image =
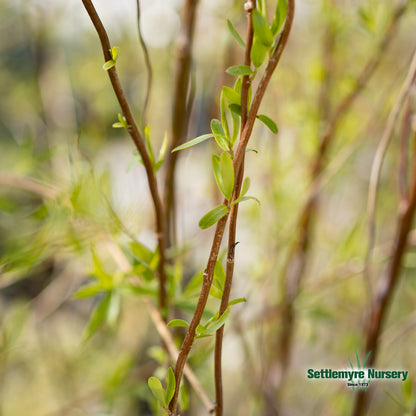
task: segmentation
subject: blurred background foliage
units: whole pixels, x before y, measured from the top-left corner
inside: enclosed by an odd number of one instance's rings
[[[164,378],[168,360],[141,297],[155,294],[152,278],[156,260],[152,210],[144,174],[125,131],[111,127],[120,111],[104,70],[98,41],[80,1],[0,0],[0,412],[1,416],[104,415],[151,415],[156,406],[146,383],[152,373]],[[224,342],[226,415],[272,414],[269,406],[278,377],[277,337],[279,330],[280,273],[308,190],[310,170],[326,115],[319,100],[323,84],[330,82],[327,103],[332,107],[353,87],[362,66],[375,52],[398,1],[352,0],[299,0],[290,41],[260,110],[275,120],[280,128],[277,137],[262,125],[255,128],[245,169],[251,178],[251,191],[262,203],[246,202],[240,211],[233,297],[247,297],[247,302],[233,307]],[[340,123],[322,175],[319,205],[303,287],[295,303],[298,319],[291,367],[280,400],[287,415],[345,415],[350,413],[354,394],[341,383],[306,380],[306,368],[345,368],[363,344],[362,328],[368,299],[362,270],[368,241],[366,208],[371,164],[386,121],[405,76],[415,44],[416,6],[410,2],[390,47],[382,51],[380,66]],[[189,319],[199,291],[186,286],[193,276],[199,276],[206,260],[212,231],[197,229],[200,217],[221,200],[210,172],[211,142],[182,152],[178,169],[177,245],[171,249],[172,266],[169,272],[171,304],[176,307],[173,315]],[[227,31],[227,17],[242,34],[245,29],[242,1],[200,0],[194,46],[193,69],[196,88],[188,138],[209,132],[210,119],[217,116],[220,87],[234,81],[224,71],[228,66],[242,62],[242,52]],[[142,1],[142,29],[152,59],[153,83],[148,119],[153,149],[158,149],[170,127],[177,38],[180,26],[181,0]],[[121,47],[117,65],[121,80],[138,120],[142,115],[147,73],[138,41],[135,1],[95,2],[113,44]],[[414,312],[416,294],[414,241],[413,237],[383,337],[379,368],[405,368],[413,379],[416,372],[414,354],[416,318]],[[399,145],[394,139],[383,168],[377,213],[377,240],[374,259],[374,274],[377,278],[387,260],[397,214],[397,178]],[[378,383],[371,414],[404,415],[414,399],[410,388],[398,383]],[[198,340],[189,362],[208,394],[213,395],[211,355],[213,339]],[[197,399],[187,385],[181,396],[189,415],[204,414]],[[111,254],[114,242],[130,260],[132,271],[121,272]],[[81,287],[108,279],[111,289],[93,288],[88,296],[72,297]],[[107,323],[93,335],[93,329],[102,323],[96,308],[109,295]],[[145,277],[134,291],[128,282],[134,272]],[[330,38],[330,63],[324,61]],[[218,302],[213,298],[208,309],[215,311]],[[143,265],[143,255],[150,263]]]

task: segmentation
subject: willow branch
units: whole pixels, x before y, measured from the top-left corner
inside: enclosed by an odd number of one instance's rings
[[[153,202],[156,220],[156,229],[160,259],[158,267],[159,281],[159,307],[164,315],[167,313],[168,301],[166,294],[165,253],[165,233],[163,207],[158,191],[157,181],[149,155],[146,149],[145,143],[140,133],[125,95],[118,77],[116,66],[114,66],[107,71],[115,94],[122,110],[125,118],[129,126],[128,131],[143,161],[146,173],[148,184]],[[111,52],[111,46],[105,29],[99,17],[91,0],[82,0],[85,8],[96,30],[99,37],[105,61],[106,62],[112,59]]]
[[[146,93],[145,98],[142,115],[142,121],[143,127],[146,123],[146,118],[147,112],[149,105],[152,86],[153,73],[151,64],[150,57],[146,43],[144,41],[141,29],[141,21],[140,23],[141,15],[141,11],[140,0],[137,0],[137,23],[139,43],[140,43],[142,49],[146,67],[147,77]]]
[[[377,296],[372,306],[372,309],[368,319],[366,330],[366,340],[365,351],[372,351],[367,363],[367,367],[373,367],[377,357],[379,348],[381,332],[396,288],[400,277],[400,273],[404,252],[405,254],[408,239],[416,206],[416,151],[414,148],[413,153],[413,170],[411,180],[412,182],[408,200],[405,207],[399,207],[398,219],[395,240],[392,250],[392,256],[387,269],[380,282]],[[369,395],[361,390],[356,397],[352,414],[354,416],[360,416],[364,414],[368,405],[369,399]],[[416,142],[416,131],[413,131],[413,146]]]
[[[170,355],[172,360],[176,361],[179,353],[174,341],[166,325],[166,324],[158,310],[154,307],[152,302],[144,297],[142,298],[150,317],[165,345],[167,350]],[[210,414],[214,408],[214,404],[210,400],[207,394],[202,387],[189,365],[185,364],[184,369],[184,374],[185,376],[207,410]],[[107,248],[113,257],[121,271],[128,273],[131,269],[131,265],[120,247],[112,241],[108,240],[107,243]]]
[[[175,88],[172,111],[172,122],[171,131],[172,137],[167,154],[166,165],[166,173],[164,189],[165,215],[165,219],[167,226],[167,243],[170,245],[172,226],[174,216],[175,172],[178,154],[177,152],[172,153],[173,148],[179,145],[183,142],[187,132],[189,117],[188,113],[191,109],[190,101],[191,103],[193,98],[192,90],[189,98],[188,96],[192,58],[192,48],[198,0],[186,0],[183,9],[183,30],[181,36],[179,37],[178,54],[175,82]]]
[[[204,272],[203,283],[195,312],[182,345],[175,368],[176,387],[174,396],[169,405],[169,415],[176,416],[178,394],[184,365],[191,349],[194,340],[196,329],[201,319],[208,297],[210,288],[212,284],[214,270],[228,216],[228,214],[217,223],[216,229],[207,267]],[[235,178],[236,178],[233,195],[236,195],[235,191],[241,187],[242,176],[239,175],[240,170],[243,165],[245,152],[254,124],[259,107],[271,77],[279,61],[288,39],[294,16],[294,0],[289,0],[286,22],[281,37],[277,46],[269,61],[264,74],[257,89],[244,127],[241,134],[239,143],[233,161]],[[235,215],[238,213],[234,209]]]
[[[226,266],[226,275],[219,312],[219,317],[227,310],[231,290],[234,270],[234,254],[236,242],[236,230],[238,210],[238,204],[231,206],[230,215],[230,220],[228,236],[228,244]],[[214,362],[215,380],[216,402],[216,416],[223,416],[223,396],[222,373],[222,349],[224,330],[224,325],[216,331],[215,345]],[[251,61],[250,54],[253,41],[253,37],[252,12],[256,6],[255,2],[248,1],[246,2],[247,28],[246,47],[244,61],[244,65],[251,66]],[[241,127],[242,131],[247,121],[248,103],[248,94],[251,84],[251,78],[247,75],[242,78],[241,103]],[[244,173],[244,160],[236,177],[236,181],[233,193],[232,200],[236,200],[241,192],[241,186]]]
[[[392,134],[400,111],[409,93],[416,76],[416,49],[415,51],[407,75],[399,93],[398,98],[394,106],[389,115],[388,120],[379,144],[377,148],[371,171],[370,178],[368,202],[367,208],[368,212],[368,228],[369,240],[365,264],[366,273],[370,280],[371,272],[371,262],[372,254],[375,242],[376,233],[375,224],[375,212],[379,179],[385,155],[391,140]]]
[[[357,77],[355,86],[339,103],[328,120],[321,136],[318,151],[311,168],[311,183],[306,201],[302,208],[298,223],[298,231],[288,255],[282,271],[284,297],[282,302],[283,326],[279,339],[281,352],[280,359],[282,374],[286,371],[290,363],[290,355],[295,318],[293,304],[301,285],[308,255],[312,224],[317,210],[318,192],[320,185],[320,178],[325,166],[326,159],[330,146],[334,140],[337,128],[341,120],[350,109],[375,72],[385,54],[387,48],[393,39],[397,31],[399,21],[406,9],[408,1],[402,1],[394,11],[388,27],[383,37],[379,43],[374,54],[367,62]],[[285,380],[283,375],[280,380]]]

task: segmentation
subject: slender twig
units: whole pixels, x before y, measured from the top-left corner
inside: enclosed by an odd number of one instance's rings
[[[326,159],[330,146],[334,140],[341,119],[346,115],[377,69],[397,31],[399,20],[404,14],[409,1],[405,0],[400,3],[393,12],[390,22],[383,37],[379,43],[373,56],[369,58],[358,76],[354,87],[340,102],[335,108],[325,125],[320,140],[320,144],[311,169],[311,183],[305,203],[301,210],[298,222],[297,233],[282,270],[283,298],[281,302],[282,314],[282,329],[279,336],[280,352],[279,360],[281,369],[280,380],[280,389],[285,378],[284,374],[290,365],[295,317],[294,302],[301,286],[308,257],[313,222],[317,209],[321,175],[326,166]]]
[[[179,353],[174,341],[160,313],[154,306],[150,299],[143,297],[142,299],[157,331],[162,339],[171,358],[175,362],[177,359]],[[210,414],[215,407],[202,387],[189,365],[185,364],[184,371],[183,370],[185,376],[205,407]],[[129,273],[131,269],[131,266],[127,258],[118,245],[111,240],[106,240],[106,247],[107,249],[113,257],[122,272]]]
[[[173,148],[181,144],[185,138],[187,132],[189,117],[188,112],[191,108],[189,101],[190,96],[192,100],[192,94],[188,95],[190,80],[190,75],[192,60],[192,47],[198,0],[186,0],[183,9],[183,30],[179,40],[177,51],[178,55],[175,83],[175,88],[172,113],[172,124],[171,131],[172,137],[168,149],[166,160],[166,174],[164,188],[164,193],[165,215],[167,238],[167,244],[171,245],[171,239],[172,225],[174,222],[173,211],[174,213],[175,177],[175,171],[178,154],[177,152],[172,153]]]
[[[411,185],[406,206],[399,207],[398,212],[398,217],[395,241],[392,250],[392,256],[385,273],[379,283],[379,288],[377,296],[372,306],[371,312],[368,318],[366,328],[366,340],[365,351],[372,352],[367,362],[367,367],[373,367],[379,351],[380,337],[381,333],[388,311],[391,302],[400,277],[400,272],[404,254],[406,249],[408,238],[410,232],[416,206],[416,148],[414,147],[416,142],[416,131],[413,131],[413,169],[411,177]],[[356,397],[352,414],[354,416],[360,416],[365,414],[369,401],[369,392],[360,391]]]
[[[219,317],[227,310],[233,278],[234,266],[234,254],[236,242],[236,230],[238,210],[238,204],[231,206],[230,215],[230,220],[228,236],[228,244],[226,266],[226,275],[221,302],[219,310]],[[214,361],[215,377],[216,403],[216,416],[223,416],[223,397],[222,374],[222,349],[224,329],[224,325],[216,332]],[[244,65],[251,66],[251,61],[250,55],[253,39],[252,11],[257,7],[255,1],[248,1],[249,7],[246,7],[247,23],[247,32]],[[242,132],[247,121],[248,105],[248,94],[251,84],[251,78],[247,75],[242,78],[241,103],[241,130]],[[233,200],[237,199],[241,190],[241,186],[244,167],[243,163],[239,170],[236,185],[238,185],[234,187]]]
[[[365,267],[366,273],[371,281],[371,260],[376,236],[375,221],[375,213],[377,194],[381,171],[385,155],[388,147],[390,143],[395,124],[400,111],[410,91],[411,87],[416,75],[416,49],[415,51],[407,75],[400,90],[398,98],[394,106],[389,115],[388,120],[376,152],[371,171],[370,178],[368,202],[367,208],[368,212],[368,230],[369,240],[365,263]]]
[[[165,230],[163,206],[159,195],[157,182],[154,170],[142,136],[138,128],[118,77],[116,66],[114,66],[107,71],[115,94],[129,126],[128,131],[143,161],[149,187],[153,202],[156,220],[156,229],[160,259],[158,267],[159,281],[159,306],[164,316],[167,314],[168,302],[166,291],[166,280],[165,265],[166,261],[165,248]],[[111,46],[105,29],[99,17],[91,0],[82,0],[85,8],[87,11],[96,30],[100,40],[104,56],[106,62],[112,59],[111,52]]]
[[[5,186],[9,187],[23,190],[40,196],[43,198],[54,198],[59,194],[58,188],[43,182],[34,178],[23,176],[18,175],[7,172],[0,172],[0,186]]]
[[[147,79],[146,92],[144,104],[142,114],[142,125],[145,126],[147,117],[147,112],[149,105],[151,93],[152,85],[153,72],[148,49],[143,37],[141,29],[141,11],[140,0],[137,0],[137,20],[138,34],[139,42],[143,51],[143,55],[144,57],[147,75]]]
[[[241,188],[242,178],[243,174],[239,175],[241,167],[243,166],[245,153],[254,125],[259,107],[271,77],[279,61],[287,42],[292,25],[294,14],[295,0],[288,0],[288,8],[286,22],[277,46],[274,52],[270,58],[267,66],[258,86],[244,127],[242,131],[237,149],[233,160],[235,179],[233,198],[236,196],[236,190]],[[204,272],[202,286],[195,313],[192,319],[181,348],[175,368],[176,387],[174,396],[169,405],[169,415],[176,416],[177,403],[180,384],[184,366],[192,346],[194,340],[196,329],[201,319],[208,297],[210,288],[212,283],[214,270],[228,216],[226,214],[217,224],[213,242],[207,266]],[[238,210],[234,210],[234,216]]]

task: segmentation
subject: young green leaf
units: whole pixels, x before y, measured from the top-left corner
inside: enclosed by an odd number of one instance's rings
[[[230,104],[229,107],[232,113],[237,114],[235,115],[241,116],[241,105],[239,104]]]
[[[279,32],[282,27],[286,17],[287,11],[287,4],[286,0],[278,0],[274,17],[271,28],[271,30],[274,36]]]
[[[260,38],[255,37],[253,41],[252,47],[250,53],[250,58],[253,64],[256,68],[260,67],[264,61],[264,60],[269,49],[269,47],[263,44],[259,39]]]
[[[230,308],[228,307],[222,315],[216,320],[208,325],[206,325],[206,330],[204,333],[205,337],[214,333],[220,328],[224,325],[229,316],[230,312]]]
[[[230,20],[227,19],[227,25],[232,35],[239,44],[241,46],[245,49],[245,42],[244,42],[239,34]]]
[[[215,265],[214,274],[214,281],[220,290],[223,290],[225,282],[226,275],[223,267],[220,261],[218,260],[217,260]]]
[[[256,116],[258,117],[257,118],[267,126],[272,132],[272,133],[277,134],[278,132],[278,128],[275,122],[269,117],[265,115],[261,114],[260,114]]]
[[[119,48],[118,46],[114,46],[110,51],[110,53],[112,57],[113,60],[116,61],[119,55]]]
[[[224,95],[223,91],[221,91],[220,100],[220,105],[221,123],[223,128],[224,134],[227,140],[227,142],[231,142],[231,141],[228,124],[226,109],[227,111],[227,101]]]
[[[83,286],[75,292],[72,296],[72,297],[77,299],[93,297],[102,292],[105,291],[101,283],[95,283],[84,286]]]
[[[241,95],[233,89],[229,87],[225,86],[222,87],[222,92],[223,94],[230,104],[235,104],[240,105],[241,103]]]
[[[176,386],[176,382],[175,378],[174,373],[171,367],[169,367],[168,372],[168,379],[166,393],[166,403],[169,404],[172,399],[173,398]]]
[[[224,205],[219,205],[213,209],[203,216],[199,222],[199,227],[202,229],[206,229],[212,226],[213,225],[226,215],[228,214],[228,208]]]
[[[232,111],[231,110],[231,115],[232,121],[233,131],[231,139],[231,146],[232,148],[237,138],[240,130],[240,116],[234,112]],[[241,106],[240,108],[240,114],[241,112]]]
[[[225,197],[229,200],[231,199],[234,185],[234,172],[233,163],[230,156],[225,152],[219,157],[213,154],[212,161],[213,169],[215,178],[219,188]]]
[[[169,327],[182,327],[189,328],[189,323],[184,320],[180,319],[173,319],[175,320],[171,320],[167,325]]]
[[[155,377],[150,377],[148,380],[148,385],[152,392],[154,396],[162,406],[163,407],[167,407],[166,399],[166,395],[161,383],[159,379]]]
[[[103,299],[95,309],[84,332],[82,339],[85,343],[98,329],[103,323],[106,319],[111,300],[112,293],[108,292]]]
[[[234,88],[233,88],[235,92],[239,94],[239,96],[241,96],[242,82],[242,77],[238,77],[234,85]]]
[[[92,274],[95,277],[99,280],[101,284],[104,289],[111,289],[113,285],[113,279],[111,275],[104,271],[104,270],[99,259],[96,254],[95,251],[92,251],[92,255],[94,267]]]
[[[229,143],[226,136],[225,135],[222,124],[219,120],[215,119],[214,119],[212,120],[211,121],[211,129],[215,139],[218,145],[225,151],[229,151]]]
[[[251,182],[249,177],[246,177],[243,182],[241,190],[239,197],[243,197],[247,192],[250,186]]]
[[[150,162],[151,160],[152,165],[154,165],[155,161],[150,139],[150,129],[149,125],[146,125],[144,129],[144,132],[147,150],[149,154]]]
[[[231,205],[235,205],[235,204],[243,202],[248,200],[252,200],[256,201],[259,205],[261,205],[260,200],[257,198],[253,196],[243,196],[234,201]]]
[[[113,67],[114,67],[116,62],[112,59],[108,61],[106,61],[103,65],[103,70],[107,71]]]
[[[151,263],[154,256],[154,254],[151,250],[141,243],[137,241],[133,241],[129,243],[130,249],[132,253],[138,261],[142,264],[147,268],[150,268],[150,263]]]
[[[252,20],[255,37],[259,39],[261,43],[267,47],[269,47],[273,44],[274,37],[268,23],[263,16],[258,10],[253,10],[252,15]]]
[[[227,73],[234,76],[246,75],[250,75],[254,73],[248,65],[236,65],[229,67],[226,71]]]
[[[175,147],[172,151],[172,153],[181,150],[186,149],[193,146],[198,144],[210,138],[214,138],[214,134],[206,134],[204,135],[198,136],[198,137],[187,142],[179,146]]]
[[[212,285],[209,292],[210,296],[211,296],[217,299],[221,300],[223,296],[223,290],[219,289],[217,286],[213,285]]]
[[[235,305],[241,303],[247,302],[247,299],[245,298],[238,298],[233,300],[228,303],[229,306]]]

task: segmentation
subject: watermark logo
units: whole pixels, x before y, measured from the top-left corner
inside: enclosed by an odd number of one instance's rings
[[[367,390],[372,380],[395,380],[405,382],[408,377],[408,371],[398,370],[382,370],[371,368],[366,368],[366,364],[371,354],[371,350],[367,355],[362,364],[358,355],[357,351],[355,351],[356,362],[356,366],[354,366],[350,358],[347,358],[351,368],[339,369],[335,370],[330,368],[312,369],[311,368],[307,370],[307,378],[316,380],[320,379],[341,380],[347,380],[346,386],[352,389],[353,393],[357,390]]]

